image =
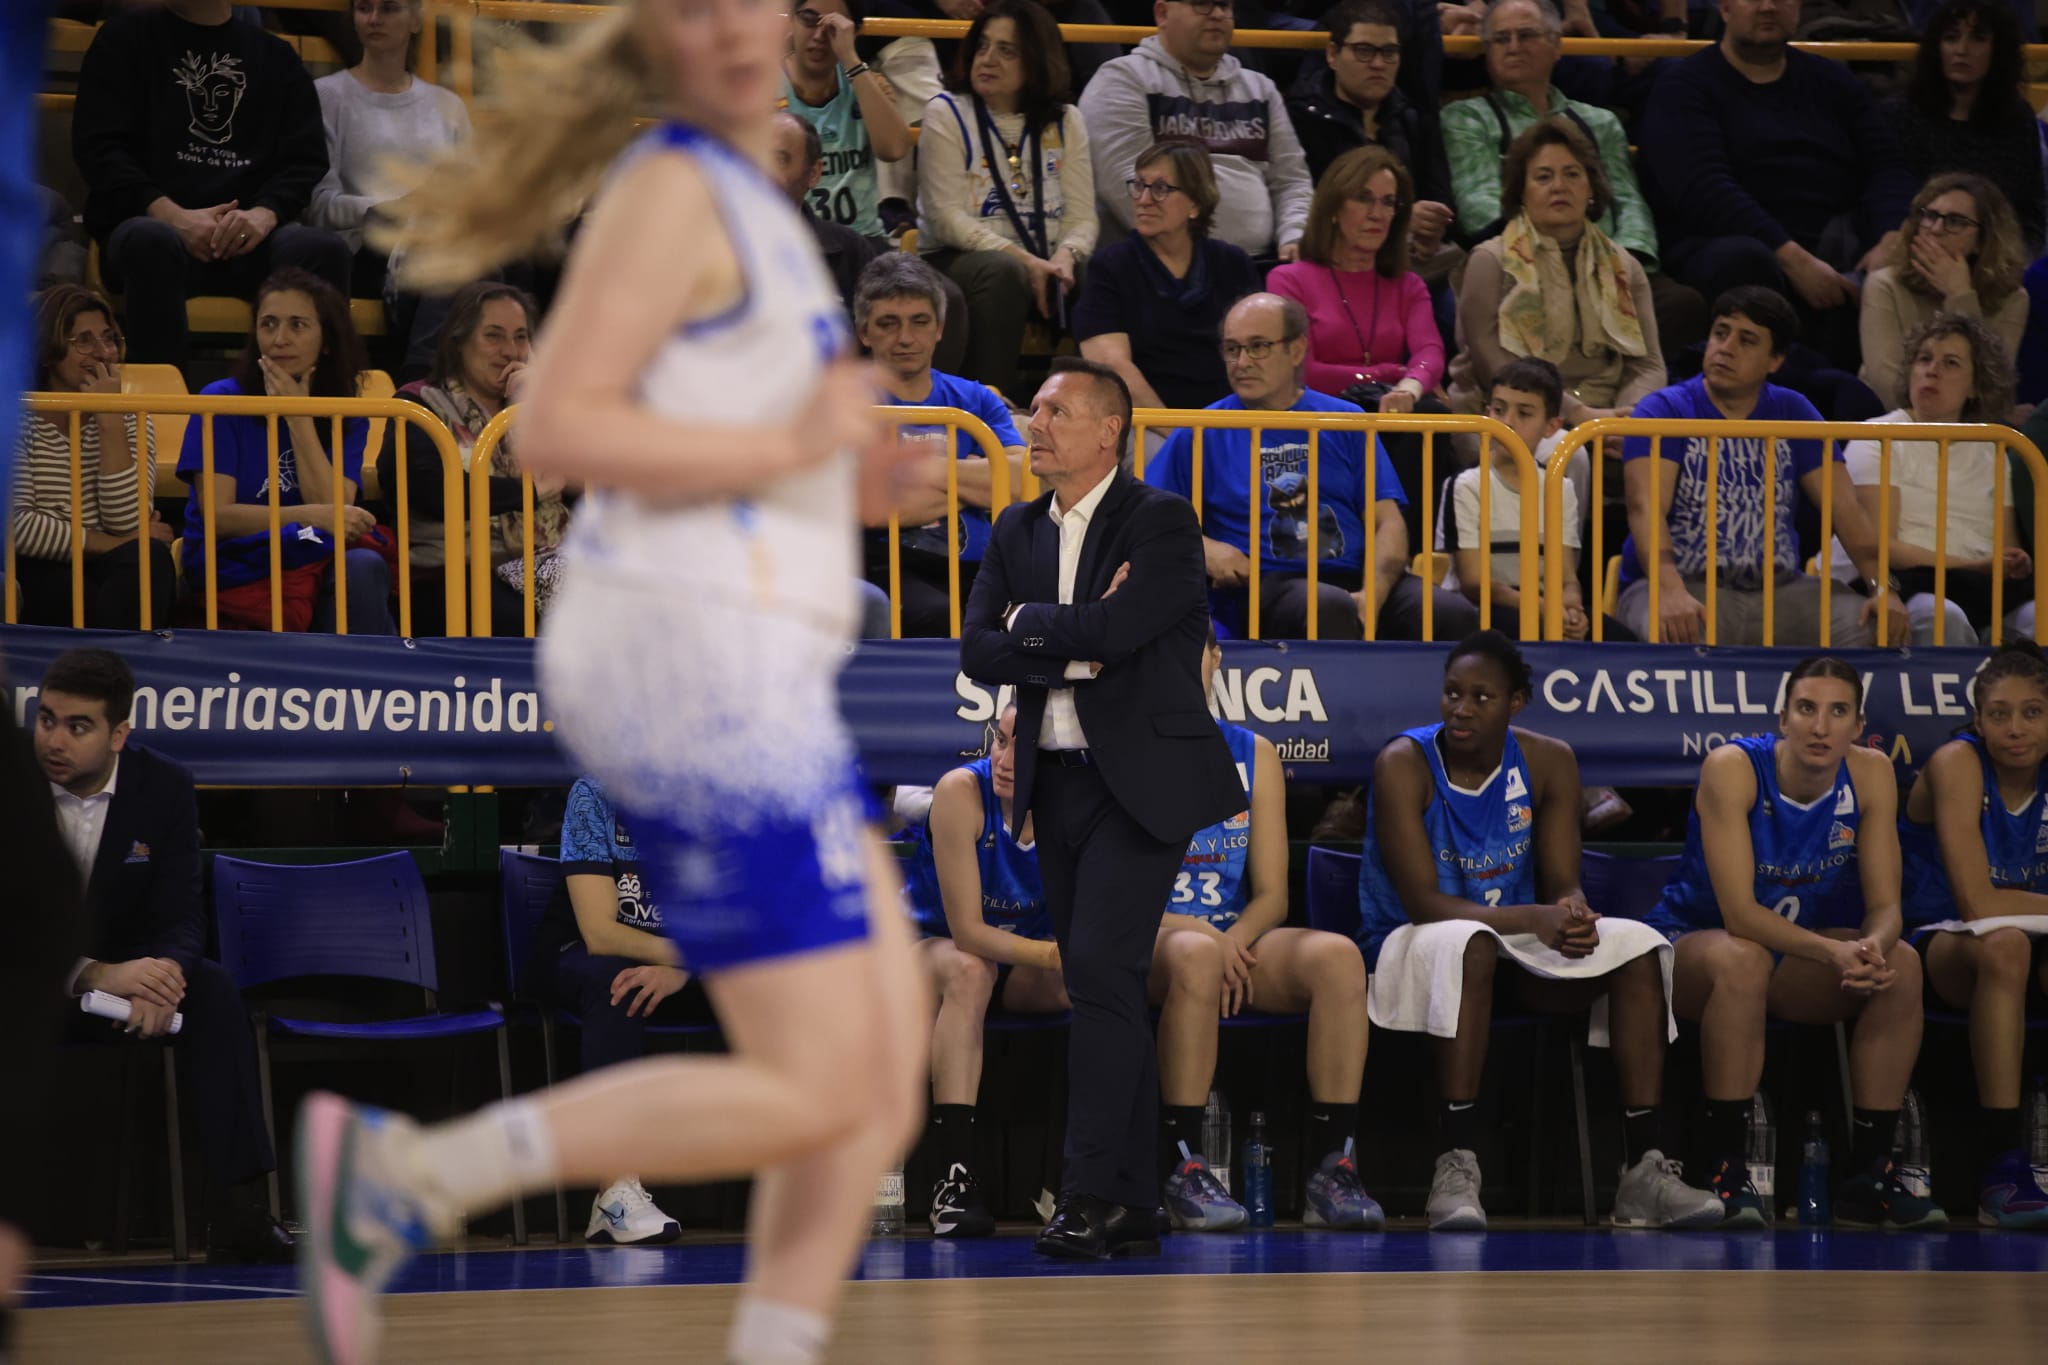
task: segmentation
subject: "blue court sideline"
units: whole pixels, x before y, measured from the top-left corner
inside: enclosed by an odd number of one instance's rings
[[[1029,1236],[1008,1235],[981,1242],[946,1242],[917,1237],[874,1242],[864,1254],[859,1278],[877,1280],[1177,1275],[1551,1271],[1562,1272],[1768,1270],[1805,1271],[1973,1271],[2036,1272],[2048,1270],[2048,1236],[1968,1228],[1928,1235],[1787,1228],[1766,1234],[1600,1233],[1535,1230],[1433,1235],[1415,1230],[1369,1235],[1283,1230],[1225,1235],[1168,1236],[1161,1256],[1099,1265],[1052,1262],[1032,1254]],[[741,1279],[744,1248],[736,1242],[652,1248],[571,1247],[429,1255],[412,1264],[391,1287],[395,1293],[473,1292],[737,1283]],[[125,1266],[116,1264],[32,1274],[26,1306],[44,1308],[257,1300],[295,1293],[290,1267]]]

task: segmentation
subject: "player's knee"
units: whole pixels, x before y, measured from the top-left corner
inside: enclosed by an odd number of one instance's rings
[[[1222,945],[1212,936],[1193,931],[1185,931],[1168,934],[1158,949],[1173,989],[1181,991],[1195,991],[1220,988],[1222,964]]]
[[[1309,953],[1309,975],[1313,993],[1318,998],[1362,998],[1366,992],[1367,978],[1362,955],[1353,941],[1339,934],[1314,937]]]
[[[956,948],[938,958],[936,970],[938,990],[944,1001],[971,1005],[978,1002],[985,1005],[992,995],[999,973],[995,963]]]
[[[1760,1003],[1767,994],[1774,965],[1771,953],[1760,944],[1731,936],[1725,938],[1714,950],[1707,964],[1716,994],[1726,993],[1746,997],[1753,997]]]
[[[1467,942],[1463,956],[1463,972],[1465,989],[1470,990],[1492,983],[1498,959],[1498,941],[1489,933],[1475,933]]]
[[[1920,956],[1911,945],[1901,940],[1888,951],[1886,959],[1887,965],[1895,974],[1894,990],[1907,990],[1916,1001],[1920,997],[1923,972]]]
[[[1987,988],[2016,994],[2024,991],[2032,961],[2032,943],[2025,933],[2016,929],[1999,929],[1978,939],[1978,973],[1980,985]]]

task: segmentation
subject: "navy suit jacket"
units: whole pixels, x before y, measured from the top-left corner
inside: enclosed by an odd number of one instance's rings
[[[120,754],[116,782],[87,889],[86,902],[93,928],[88,955],[99,961],[118,962],[149,956],[173,959],[187,972],[205,952],[207,925],[201,894],[199,832],[193,779],[182,766],[138,744],[129,743]]]
[[[996,519],[962,622],[962,670],[979,682],[1017,686],[1016,804],[1029,809],[1038,743],[1049,688],[1071,686],[1091,755],[1113,797],[1153,838],[1177,842],[1246,808],[1245,790],[1201,688],[1201,661],[1208,625],[1207,583],[1200,527],[1191,504],[1119,471],[1089,521],[1076,574],[1072,605],[1058,605],[1059,527],[1048,517],[1052,494],[1009,507]],[[1072,659],[1102,663],[1094,679],[1071,683],[1061,675]],[[1106,601],[1103,594],[1124,562],[1132,566],[1127,581]],[[1005,609],[1022,602],[1011,629],[1004,629]]]

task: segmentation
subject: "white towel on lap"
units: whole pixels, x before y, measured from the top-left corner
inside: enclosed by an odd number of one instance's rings
[[[1400,1032],[1424,1032],[1443,1038],[1456,1037],[1463,987],[1463,957],[1470,938],[1476,934],[1490,934],[1501,946],[1504,956],[1538,977],[1565,981],[1602,977],[1649,951],[1659,953],[1667,1011],[1667,1041],[1676,1037],[1675,1017],[1671,1011],[1673,949],[1664,935],[1640,921],[1604,917],[1596,923],[1600,940],[1594,953],[1582,958],[1566,958],[1531,934],[1502,935],[1478,920],[1453,920],[1397,927],[1385,940],[1369,985],[1368,1012],[1374,1026]],[[1603,995],[1591,1009],[1587,1042],[1598,1048],[1609,1044],[1608,999]]]
[[[2013,916],[1988,917],[1974,920],[1951,920],[1928,924],[1910,932],[1909,938],[1937,932],[1967,933],[1981,936],[2000,929],[2011,928],[2020,930],[2032,937],[2048,936],[2048,915],[2019,915]]]

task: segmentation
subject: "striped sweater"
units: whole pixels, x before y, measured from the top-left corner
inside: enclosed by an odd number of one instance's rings
[[[60,427],[40,417],[25,417],[17,442],[15,492],[10,529],[17,556],[39,559],[68,559],[72,550],[71,462],[68,418]],[[80,421],[82,478],[81,526],[115,536],[133,536],[138,530],[137,482],[133,462],[122,460],[116,473],[100,471],[100,422],[89,414]],[[147,479],[153,495],[155,470],[153,426],[145,419],[142,446]],[[136,416],[123,418],[131,450],[136,442]]]

